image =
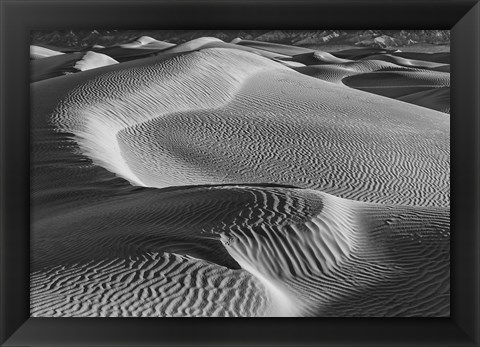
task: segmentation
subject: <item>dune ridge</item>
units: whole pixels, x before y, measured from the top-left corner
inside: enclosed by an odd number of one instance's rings
[[[65,53],[54,50],[39,46],[34,45],[30,45],[30,58],[33,59],[40,59],[53,56],[66,54]]]
[[[52,119],[62,130],[74,133],[84,153],[109,170],[137,185],[161,188],[172,185],[270,182],[307,188],[316,188],[342,197],[378,202],[441,206],[449,203],[449,175],[443,169],[448,159],[449,119],[440,113],[390,99],[381,99],[368,94],[306,77],[267,59],[245,52],[217,49],[207,49],[150,66],[118,72],[101,76],[72,93],[76,98],[66,98]],[[123,90],[114,90],[115,80],[123,81],[132,73],[146,75],[140,87],[122,83]],[[349,146],[356,152],[360,144],[369,150],[364,152],[367,157],[349,156]],[[283,153],[297,159],[296,163],[276,158],[276,153]],[[420,177],[434,175],[439,179],[428,183]],[[229,150],[215,145],[223,141],[230,144]],[[406,187],[396,192],[385,187]],[[292,145],[296,147],[296,153],[287,152]],[[369,126],[373,121],[383,125],[379,127]],[[256,63],[256,69],[249,68],[252,61]],[[336,138],[352,139],[340,143]],[[382,155],[378,148],[389,150]],[[358,117],[344,118],[349,113]],[[320,148],[314,154],[310,148]],[[269,122],[276,122],[273,129]]]
[[[321,79],[334,83],[341,83],[344,78],[351,76],[378,71],[411,71],[416,69],[399,66],[392,63],[379,60],[363,60],[361,61],[353,61],[340,64],[313,64],[302,68],[294,69],[297,71],[304,74]]]
[[[128,43],[107,47],[103,47],[95,45],[91,47],[92,52],[105,55],[95,61],[107,61],[109,56],[115,61],[121,62],[134,60],[152,56],[159,56],[185,54],[211,48],[221,48],[247,51],[267,58],[307,75],[335,83],[341,82],[343,77],[355,76],[361,73],[380,71],[417,71],[429,78],[427,72],[450,72],[450,60],[449,53],[427,53],[405,52],[383,49],[373,49],[369,48],[340,51],[332,54],[321,50],[273,43],[236,39],[228,43],[214,37],[200,37],[178,45],[154,39],[148,36],[142,36]],[[32,80],[35,81],[77,72],[73,67],[76,62],[75,55],[81,52],[72,52],[55,62],[31,63],[33,72]],[[356,88],[404,101],[403,96],[426,90],[418,87],[414,90],[399,86],[395,91],[384,88]],[[407,102],[447,113],[448,107],[430,106],[431,102],[423,102],[418,94],[418,99],[410,98]],[[387,79],[380,78],[372,82],[377,86]],[[86,65],[80,59],[79,66]],[[411,83],[416,84],[415,76]],[[103,65],[97,63],[95,67]],[[355,84],[349,86],[355,88]],[[387,66],[382,67],[382,63]]]
[[[293,67],[297,72],[333,83],[342,84],[360,90],[384,96],[442,112],[449,113],[450,109],[449,89],[450,85],[449,65],[445,65],[429,70],[402,66],[379,60],[363,60],[340,64],[310,65],[303,67]]]
[[[126,48],[149,49],[159,49],[161,50],[170,48],[175,46],[175,44],[167,42],[157,40],[151,37],[147,36],[142,36],[131,42],[119,45],[122,48]]]
[[[450,113],[450,87],[439,87],[441,88],[430,89],[405,95],[398,99],[406,102],[413,103],[422,106],[437,110],[446,113]]]
[[[393,317],[400,312],[411,317],[427,313],[442,316],[448,313],[444,287],[449,277],[449,233],[448,208],[417,208],[356,202],[312,190],[275,187],[217,186],[166,191],[152,189],[118,205],[114,200],[102,203],[113,215],[98,207],[77,213],[75,229],[68,231],[71,242],[56,245],[57,254],[41,253],[58,258],[34,272],[32,304],[35,314],[68,315],[77,310],[81,316],[96,315],[102,306],[101,316],[135,316],[145,314],[175,316],[184,315],[201,316],[209,314],[263,316],[370,315],[376,313]],[[182,247],[172,242],[169,252],[165,252],[168,235],[178,235],[191,245],[188,253],[192,254],[199,243],[187,241],[201,237],[215,240],[211,247],[222,246],[241,268],[227,266],[226,257],[216,255],[208,261],[199,253],[196,258],[176,254]],[[109,254],[100,248],[86,247],[85,242],[108,245],[121,234],[130,239],[119,244],[130,249],[123,255],[121,247],[112,247],[116,253]],[[113,221],[121,225],[127,220],[131,226],[125,229],[110,226],[115,233],[105,235],[91,230],[100,217],[105,228]],[[81,252],[90,252],[86,258],[73,258],[70,264],[65,264],[62,249],[73,243]],[[394,289],[399,286],[404,287],[403,294],[410,305],[381,307],[390,301],[398,299]],[[42,227],[49,233],[66,231],[57,221],[51,220]],[[224,311],[212,311],[212,295],[223,295]],[[251,288],[245,295],[252,295],[255,303],[232,294],[239,286]],[[358,300],[358,296],[376,290],[374,306],[369,300]],[[218,291],[200,287],[206,281],[216,281]],[[164,239],[144,244],[148,233]],[[418,305],[426,294],[432,298],[432,305]],[[82,279],[67,287],[61,285],[75,277]],[[187,301],[192,304],[178,305],[180,295]],[[171,287],[182,288],[181,293],[171,292]],[[87,296],[92,304],[80,304]],[[239,283],[228,279],[240,275]],[[151,309],[144,309],[146,296]],[[52,240],[52,235],[44,235],[45,239]],[[134,230],[143,231],[138,236]],[[85,232],[93,234],[85,238]]]
[[[437,63],[429,61],[419,60],[404,58],[400,56],[396,56],[388,54],[384,54],[380,55],[371,55],[361,59],[372,60],[370,59],[379,60],[383,60],[389,62],[395,63],[397,65],[408,67],[413,67],[425,69],[435,69],[446,64],[441,63]]]
[[[88,51],[82,58],[75,63],[74,68],[81,71],[97,68],[114,64],[118,64],[118,61],[104,54],[98,53],[92,51]]]
[[[233,61],[222,59],[221,52],[212,51],[193,53],[187,56],[176,57],[156,65],[126,70],[97,78],[70,93],[52,117],[52,123],[64,131],[75,133],[81,147],[89,156],[110,170],[125,178],[136,185],[144,185],[124,162],[117,144],[116,133],[126,127],[160,116],[169,112],[195,109],[200,105],[206,108],[217,107],[228,101],[239,87],[245,77],[258,70],[270,67],[271,62],[252,55],[246,55],[239,52],[232,52],[232,57],[237,65],[233,75],[228,73]],[[132,108],[132,100],[127,100],[127,95],[132,96],[139,101],[134,102],[137,109]],[[128,79],[133,75],[142,75],[144,79]],[[203,86],[198,85],[207,73],[210,78],[203,80]],[[173,94],[176,98],[165,98],[165,94]],[[127,114],[123,118],[119,117],[127,110]],[[251,68],[252,60],[254,64],[255,68]],[[90,93],[90,89],[94,90],[94,94]],[[198,64],[200,60],[205,64]],[[175,78],[181,74],[182,78]],[[175,91],[182,92],[176,95]]]

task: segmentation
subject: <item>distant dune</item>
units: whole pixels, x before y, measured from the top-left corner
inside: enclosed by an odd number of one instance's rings
[[[383,61],[391,62],[397,65],[402,66],[418,68],[427,69],[433,69],[438,67],[444,65],[444,64],[427,61],[420,60],[410,59],[405,58],[388,54],[384,54],[380,55],[373,55],[363,58],[363,59],[385,60]]]
[[[30,47],[30,58],[33,59],[39,59],[53,56],[65,54],[62,52],[52,50],[44,47],[32,45]]]
[[[290,56],[308,53],[312,53],[315,51],[308,48],[304,48],[295,46],[266,42],[246,40],[241,40],[235,44],[249,47],[268,51],[284,55],[290,55]]]
[[[435,109],[442,112],[450,113],[450,87],[444,87],[442,88],[436,88],[430,89],[423,91],[417,92],[400,97],[399,100],[415,104],[432,109]]]
[[[112,58],[106,55],[89,51],[83,56],[83,58],[75,63],[74,68],[81,71],[97,68],[114,64],[117,64],[118,62]]]
[[[378,49],[361,49],[335,54],[295,46],[239,39],[230,43],[207,37],[175,44],[144,36],[126,44],[49,56],[32,61],[32,195],[31,314],[36,317],[159,317],[210,316],[443,317],[450,316],[450,115],[448,55],[404,54]]]
[[[130,48],[151,49],[165,49],[170,48],[175,46],[175,44],[167,42],[157,40],[151,37],[147,36],[143,36],[129,43],[121,44],[120,47],[125,48]]]
[[[32,82],[43,80],[78,72],[119,63],[116,60],[107,55],[90,51],[87,52],[80,52],[58,55],[54,55],[37,60],[31,61],[31,71],[32,69],[31,78]]]

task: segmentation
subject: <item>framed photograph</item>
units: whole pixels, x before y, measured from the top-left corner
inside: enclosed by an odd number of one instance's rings
[[[6,346],[75,345],[243,346],[392,345],[479,346],[479,164],[480,4],[476,1],[269,1],[1,1],[1,168],[1,344]]]

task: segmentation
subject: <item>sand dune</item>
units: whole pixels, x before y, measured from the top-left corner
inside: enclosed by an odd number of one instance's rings
[[[289,58],[290,56],[276,53],[265,50],[247,47],[225,42],[219,39],[213,38],[202,38],[196,39],[177,45],[161,41],[155,40],[149,37],[142,37],[130,43],[98,49],[95,49],[96,52],[107,55],[121,62],[135,60],[155,55],[161,55],[165,54],[176,55],[209,48],[227,48],[245,51],[257,54],[269,58]]]
[[[331,315],[397,315],[399,311],[408,316],[425,314],[446,315],[448,306],[444,287],[448,280],[449,226],[449,208],[417,208],[361,203],[338,198],[312,190],[272,187],[225,186],[220,187],[192,188],[166,191],[144,190],[132,195],[111,199],[64,214],[62,218],[45,218],[39,224],[35,247],[38,264],[47,261],[34,274],[32,304],[34,314],[68,315],[74,312],[79,315],[133,316],[149,314],[165,316],[196,315],[258,315],[262,316]],[[384,304],[398,299],[396,291],[399,287],[407,305],[393,308]],[[370,294],[360,301],[359,296],[375,291],[375,305],[371,303]],[[61,285],[73,278],[83,279],[66,288]],[[418,305],[428,295],[432,301],[432,305]],[[223,306],[214,305],[214,296],[222,297]],[[252,298],[239,297],[240,289]],[[229,253],[217,254],[221,247]],[[178,254],[196,254],[194,258]],[[88,298],[87,304],[80,298]]]
[[[52,50],[44,47],[32,45],[30,47],[30,58],[33,59],[39,59],[53,56],[65,54],[62,52]]]
[[[125,48],[149,49],[159,49],[161,50],[173,47],[175,46],[175,44],[167,42],[157,40],[151,37],[147,36],[143,36],[131,42],[125,44],[121,44],[120,47]]]
[[[340,64],[318,65],[313,65],[302,67],[293,67],[297,72],[333,83],[341,84],[364,91],[396,99],[443,112],[448,113],[450,108],[449,88],[450,84],[449,65],[444,65],[431,70],[404,67],[391,63],[378,60],[364,60]]]
[[[68,132],[73,131],[78,138],[82,138],[83,147],[95,161],[101,162],[103,166],[137,185],[144,185],[141,181],[126,163],[119,144],[112,148],[112,144],[118,143],[117,134],[122,129],[159,117],[162,113],[186,111],[202,105],[206,108],[215,108],[227,103],[238,90],[244,77],[259,70],[279,65],[268,60],[238,51],[232,52],[224,50],[209,50],[205,58],[205,53],[193,53],[187,56],[180,56],[167,61],[158,66],[152,65],[141,66],[137,69],[121,70],[120,75],[114,74],[103,76],[82,87],[82,92],[74,91],[59,108],[52,122]],[[130,106],[124,109],[125,102],[134,105],[126,98],[135,90],[135,95],[140,98],[140,105],[146,101],[136,114],[130,113],[122,115],[122,110],[131,110]],[[84,112],[83,102],[100,107],[98,111]],[[122,77],[126,74],[142,74],[146,79],[130,79]],[[111,117],[104,118],[103,108],[109,101],[112,107],[109,112]],[[115,83],[111,85],[107,78],[119,78],[126,83]],[[231,53],[230,59],[223,59],[223,52]],[[212,79],[200,80],[206,72]],[[229,71],[234,61],[237,65],[234,70]],[[199,83],[204,83],[205,89],[199,89]],[[251,65],[252,58],[257,63],[256,67]],[[183,78],[170,78],[181,74]],[[144,95],[151,92],[157,95]],[[108,92],[101,86],[107,86]],[[99,156],[93,153],[104,153]],[[202,66],[201,62],[208,63]]]
[[[168,53],[186,53],[202,49],[215,48],[224,48],[238,50],[253,53],[264,57],[273,59],[282,58],[290,58],[290,56],[269,51],[258,48],[252,48],[248,46],[243,46],[231,43],[227,43],[219,39],[206,37],[206,38],[195,39],[181,44],[166,51]]]
[[[104,54],[119,62],[126,62],[139,59],[148,57],[159,54],[165,50],[165,48],[156,48],[146,47],[138,48],[140,47],[132,48],[126,48],[119,46],[111,46],[113,47],[97,48],[92,50],[98,53]]]
[[[61,76],[78,72],[110,65],[119,63],[116,60],[104,54],[98,53],[91,51],[85,52],[76,52],[53,56],[31,61],[31,81],[34,82]]]
[[[305,64],[290,60],[273,59],[273,60],[278,62],[283,65],[291,68],[294,69],[306,67],[306,65]]]
[[[269,298],[262,296],[263,290],[250,276],[242,271],[235,271],[190,257],[171,254],[145,253],[140,256],[121,259],[113,259],[66,266],[59,266],[32,273],[31,286],[32,316],[40,316],[63,317],[67,316],[84,317],[213,317],[255,316],[264,311]]]
[[[74,69],[81,70],[79,71],[84,71],[114,64],[117,64],[118,62],[112,58],[106,55],[89,51],[82,57],[82,59],[77,61],[74,66]]]
[[[432,69],[432,70],[437,71],[446,72],[450,73],[450,66],[449,64],[447,65],[442,65]]]
[[[433,88],[450,87],[450,78],[449,74],[443,72],[423,71],[378,71],[370,73],[360,74],[343,78],[342,82],[346,85],[356,89],[362,90],[392,98],[397,98],[417,92],[425,91]]]
[[[337,55],[291,46],[243,40],[228,43],[208,37],[161,49],[163,42],[142,36],[137,42],[33,60],[32,86],[32,212],[31,315],[37,317],[148,317],[218,316],[447,317],[450,313],[449,282],[450,129],[449,106],[449,74],[444,72],[446,56],[394,55],[382,50],[354,50]],[[390,97],[371,93],[380,84]]]
[[[316,51],[312,53],[307,53],[296,55],[291,58],[291,61],[297,62],[306,65],[331,64],[340,64],[350,62],[350,60],[338,58],[331,54],[326,52]]]
[[[391,53],[391,55],[401,57],[408,59],[427,61],[437,63],[446,64],[450,64],[450,54],[449,52],[441,53],[430,53],[410,52],[394,52],[396,53]]]
[[[449,175],[443,169],[449,160],[449,118],[443,114],[390,99],[379,99],[375,96],[307,77],[266,59],[244,52],[219,49],[208,49],[154,65],[103,76],[81,87],[62,103],[53,119],[55,124],[65,131],[75,134],[83,152],[102,166],[137,185],[160,187],[176,185],[268,182],[317,189],[343,197],[375,202],[444,206],[449,202]],[[127,77],[139,73],[146,77],[140,82]],[[438,179],[432,182],[423,178],[434,174]],[[218,146],[217,143],[228,143],[228,147]],[[356,114],[345,119],[344,114]],[[273,128],[269,126],[272,121],[277,125]],[[174,75],[182,78],[166,78]]]
[[[334,83],[343,83],[343,78],[371,72],[382,71],[415,71],[412,69],[396,65],[395,64],[378,60],[366,60],[364,61],[355,61],[339,64],[317,65],[311,65],[307,67],[302,67],[295,70],[303,74]]]
[[[202,38],[195,39],[178,45],[174,47],[169,49],[169,53],[179,53],[188,52],[201,49],[204,46],[208,44],[215,43],[222,43],[223,41],[217,38],[211,37],[200,37]]]
[[[397,65],[416,68],[429,69],[434,69],[446,64],[444,64],[427,61],[411,59],[404,58],[399,56],[395,56],[390,54],[384,54],[380,55],[371,55],[361,59],[376,60],[382,60],[393,63]]]
[[[202,49],[213,48],[225,48],[243,51],[252,53],[271,59],[275,61],[279,61],[279,59],[290,59],[290,56],[264,50],[257,48],[252,48],[247,46],[243,46],[230,43],[220,42],[210,42],[201,47]]]
[[[30,77],[32,82],[39,81],[65,75],[71,73],[79,72],[74,67],[77,61],[81,60],[85,53],[79,52],[71,53],[47,57],[30,61],[30,70],[31,72]]]
[[[390,50],[379,48],[360,48],[356,49],[347,49],[331,53],[335,56],[340,58],[349,59],[361,59],[369,56],[383,54],[391,54],[395,52],[395,50]]]
[[[450,87],[444,87],[442,88],[436,88],[410,94],[400,97],[399,100],[415,104],[421,106],[447,113],[450,113]]]
[[[176,44],[157,40],[148,36],[142,36],[131,42],[107,47],[92,47],[92,51],[106,55],[120,62],[124,62],[148,57],[160,54],[164,51],[176,46]]]
[[[236,42],[236,44],[266,51],[274,52],[275,53],[284,55],[291,56],[308,53],[313,53],[314,50],[306,48],[293,46],[274,43],[257,41],[245,40],[240,40],[242,41]]]

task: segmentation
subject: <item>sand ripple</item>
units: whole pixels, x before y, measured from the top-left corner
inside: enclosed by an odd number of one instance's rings
[[[65,217],[64,222],[73,218],[78,221],[68,232],[57,218],[44,222],[42,237],[35,240],[39,264],[44,256],[50,265],[44,266],[34,272],[32,278],[32,312],[38,315],[97,315],[116,316],[157,315],[168,316],[185,315],[296,316],[314,315],[333,316],[346,315],[365,316],[378,315],[393,316],[448,315],[449,247],[449,210],[442,208],[415,208],[354,202],[311,190],[273,187],[223,186],[165,191],[147,190],[124,202],[112,200]],[[212,239],[211,249],[223,248],[236,263],[232,263],[225,255],[196,252],[202,240]],[[42,245],[41,238],[54,242],[55,255]],[[176,242],[173,234],[190,245],[186,249]],[[63,232],[62,238],[55,243],[55,232]],[[214,296],[221,298],[222,306],[215,305]],[[82,258],[74,254],[82,252],[87,256]],[[115,233],[107,233],[106,228],[112,228]],[[139,255],[121,256],[125,252]],[[91,227],[103,225],[98,231]],[[426,296],[431,304],[422,301]],[[117,228],[126,224],[129,228]],[[185,255],[176,255],[181,250]],[[398,302],[398,306],[387,303]]]
[[[224,317],[261,315],[269,299],[262,295],[263,289],[244,272],[232,270],[190,257],[170,254],[145,253],[138,257],[97,261],[67,266],[58,266],[32,273],[31,280],[31,298],[32,306],[31,315],[35,317],[47,316],[56,317],[74,316],[79,317],[183,317],[188,316],[203,317]]]

